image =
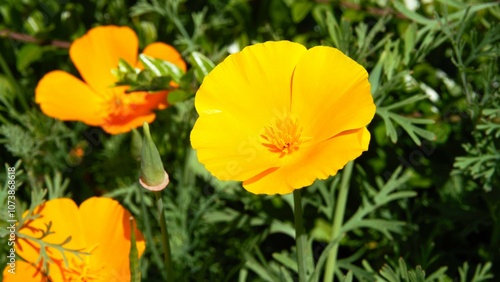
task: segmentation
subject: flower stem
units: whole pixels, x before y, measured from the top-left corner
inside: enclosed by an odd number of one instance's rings
[[[296,236],[297,258],[298,270],[299,278],[299,282],[305,282],[307,277],[306,270],[306,260],[305,256],[307,251],[306,248],[306,235],[304,230],[303,221],[302,202],[301,198],[300,189],[293,190],[294,206],[294,212],[295,226]]]
[[[150,248],[152,252],[153,259],[157,265],[160,269],[163,267],[161,260],[162,260],[159,251],[156,247],[154,243],[152,232],[151,225],[145,203],[144,198],[144,191],[147,191],[143,188],[139,189],[139,196],[141,205],[142,217],[145,229],[146,236],[148,240],[151,240],[152,244],[151,242]],[[165,272],[162,272],[163,278],[164,280],[166,277]]]
[[[340,231],[343,221],[348,194],[349,186],[349,181],[351,177],[353,166],[353,161],[350,161],[345,167],[343,171],[340,187],[340,189],[337,200],[331,238],[332,240],[336,240],[340,235]],[[336,264],[338,251],[339,243],[336,243],[330,250],[328,255],[325,272],[323,282],[334,282],[334,272],[337,266]]]
[[[162,237],[162,243],[164,251],[164,261],[167,272],[166,282],[174,282],[174,276],[173,269],[171,261],[171,254],[169,242],[169,236],[166,224],[165,215],[164,215],[162,198],[160,193],[162,192],[158,191],[154,193],[156,198],[158,211],[159,215],[160,225]]]

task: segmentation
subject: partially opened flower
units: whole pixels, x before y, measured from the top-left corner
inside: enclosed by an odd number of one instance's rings
[[[9,267],[5,268],[3,275],[5,281],[52,281],[56,282],[65,281],[130,281],[129,252],[131,244],[130,239],[131,230],[130,223],[130,213],[123,208],[117,201],[109,198],[101,198],[93,197],[83,202],[79,207],[70,199],[58,199],[50,200],[35,208],[34,213],[39,217],[26,221],[19,229],[19,235],[15,246],[17,255],[26,261],[17,259],[15,275],[8,272]],[[134,228],[136,236],[136,245],[140,257],[144,251],[145,242],[141,232]],[[42,261],[37,261],[43,248],[50,260]],[[65,242],[62,246],[66,249],[62,252],[55,247]],[[73,252],[67,250],[78,250],[80,254]],[[49,232],[44,234],[50,226]]]
[[[199,117],[191,133],[191,142],[200,160],[213,175],[222,180],[243,181],[243,185],[248,191],[258,194],[284,194],[311,184],[317,179],[324,179],[338,171],[368,148],[370,135],[366,128],[374,116],[375,108],[371,94],[367,71],[361,66],[335,48],[320,46],[307,50],[303,45],[286,41],[280,41],[252,45],[237,53],[229,56],[206,77],[196,95],[195,104]]]
[[[69,51],[71,59],[80,73],[84,82],[63,71],[53,71],[45,75],[39,82],[35,91],[36,101],[46,115],[66,121],[81,121],[89,125],[102,127],[107,133],[116,134],[126,132],[141,125],[145,122],[151,123],[155,117],[154,110],[165,108],[167,91],[163,91],[156,93],[138,92],[126,93],[128,86],[112,87],[118,81],[111,71],[118,67],[119,59],[123,59],[132,66],[142,69],[143,67],[138,60],[138,37],[129,27],[101,26],[92,29],[86,34],[72,43]],[[158,59],[169,61],[185,71],[186,65],[181,56],[172,46],[159,42],[148,45],[142,53]]]

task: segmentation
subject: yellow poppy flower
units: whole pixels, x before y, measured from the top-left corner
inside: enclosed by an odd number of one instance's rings
[[[117,82],[117,78],[112,74],[112,70],[117,68],[120,57],[132,66],[143,69],[142,64],[137,60],[138,54],[138,39],[135,33],[128,27],[109,26],[100,26],[92,29],[86,34],[72,43],[69,53],[84,82],[63,71],[53,71],[45,75],[39,82],[35,91],[35,97],[36,103],[40,104],[41,110],[48,116],[67,121],[81,121],[89,125],[102,127],[106,132],[113,134],[123,133],[140,126],[145,122],[151,123],[156,117],[152,110],[165,108],[167,91],[162,91],[153,94],[145,92],[126,93],[128,86],[111,87]],[[169,61],[185,71],[186,65],[181,56],[172,46],[159,42],[148,45],[142,53],[155,58]]]
[[[45,243],[56,244],[62,244],[68,237],[72,238],[63,248],[89,253],[78,256],[66,251],[65,254],[68,264],[66,265],[60,252],[53,247],[46,247],[45,251],[50,258],[48,262],[48,269],[42,269],[43,261],[37,262],[40,252],[41,245],[35,240],[18,237],[15,246],[17,257],[15,274],[9,273],[9,265],[4,269],[3,276],[5,282],[17,281],[21,282],[32,281],[100,281],[104,282],[115,281],[130,281],[129,255],[130,245],[130,213],[113,199],[93,197],[83,202],[78,208],[72,200],[65,198],[50,200],[35,208],[34,214],[40,216],[35,219],[26,221],[20,229],[18,233],[35,238],[40,238],[49,225],[51,233],[42,239]],[[135,229],[136,240],[139,256],[145,251],[145,241],[139,230]],[[25,261],[18,259],[22,257]]]
[[[198,158],[213,175],[222,180],[243,181],[243,187],[254,194],[285,194],[312,184],[317,179],[324,179],[336,172],[369,148],[370,134],[366,128],[374,116],[375,108],[371,94],[367,71],[360,65],[335,48],[319,46],[308,49],[299,44],[286,41],[279,41],[252,45],[235,54],[229,56],[205,78],[196,95],[195,106],[199,116],[191,133],[191,144],[197,151]]]

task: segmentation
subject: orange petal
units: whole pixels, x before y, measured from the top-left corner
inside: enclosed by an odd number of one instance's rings
[[[370,91],[367,72],[363,67],[336,49],[329,47],[320,46],[307,50],[299,61],[294,72],[292,90],[292,112],[299,117],[304,127],[303,135],[311,137],[320,142],[347,130],[365,127],[373,118],[375,111],[375,106]]]
[[[174,64],[184,71],[186,71],[186,64],[182,58],[181,54],[172,46],[164,43],[158,42],[150,44],[144,49],[142,53],[151,57],[164,60],[170,62]],[[142,63],[138,60],[137,67],[143,69]]]
[[[70,199],[64,198],[50,200],[35,208],[34,214],[39,215],[36,219],[26,221],[19,231],[22,234],[37,238],[42,234],[42,230],[46,230],[48,224],[51,224],[51,230],[55,234],[51,234],[43,238],[46,243],[58,244],[63,243],[69,236],[72,240],[64,246],[69,249],[80,249],[85,245],[85,241],[82,235],[81,225],[78,216],[78,212],[76,204]],[[39,252],[33,253],[29,251],[34,249],[27,244],[21,244],[21,248],[18,248],[18,254],[28,261],[33,262],[37,261]],[[60,252],[54,250],[49,252],[49,256],[59,258],[61,257]],[[39,247],[37,244],[35,247]]]
[[[79,71],[83,79],[96,91],[101,93],[116,82],[116,77],[112,75],[111,70],[116,69],[120,58],[123,59],[132,66],[136,65],[138,49],[138,39],[134,31],[128,27],[108,26],[100,26],[92,29],[83,36],[72,43],[69,51],[71,59]]]
[[[41,261],[36,267],[34,264],[26,262],[27,261],[18,260],[16,261],[15,274],[10,273],[8,265],[4,270],[3,277],[2,281],[15,282],[39,282],[62,281],[68,281],[68,277],[63,277],[63,270],[59,266],[52,263],[49,263],[50,272],[48,276],[45,271],[41,271],[42,265],[43,265]]]
[[[47,282],[47,280],[43,274],[34,266],[27,262],[18,259],[15,263],[15,267],[12,271],[8,264],[3,273],[3,280],[1,281],[8,282]]]
[[[101,124],[106,116],[105,99],[98,94],[94,92],[84,83],[68,73],[61,71],[52,71],[44,76],[39,82],[35,90],[35,101],[40,105],[42,112],[48,116],[67,121],[81,121],[89,125],[95,126]]]
[[[131,214],[126,210],[115,200],[108,198],[92,197],[82,203],[79,210],[80,215],[84,227],[85,237],[91,249],[90,269],[98,269],[100,278],[104,281],[130,281],[130,276],[129,259],[131,226],[130,225]],[[138,251],[140,257],[145,249],[145,244],[144,237],[135,225],[136,242]]]
[[[110,134],[119,134],[128,132],[135,128],[142,126],[144,122],[150,123],[153,122],[156,116],[154,113],[146,115],[138,116],[129,116],[125,118],[118,117],[111,119],[106,123],[102,125],[103,130]]]
[[[166,98],[167,92],[163,91],[154,93],[141,92],[125,93],[127,86],[115,87],[107,90],[111,93],[107,95],[113,98],[108,102],[109,108],[108,110],[109,114],[105,122],[101,125],[104,130],[112,134],[117,134],[127,132],[142,125],[145,122],[151,123],[155,118],[155,114],[152,112],[156,109],[163,108],[166,103]]]
[[[253,193],[258,194],[286,194],[291,192],[296,189],[311,185],[317,179],[325,179],[330,176],[334,175],[350,161],[360,156],[362,152],[368,149],[370,138],[370,134],[366,128],[344,132],[332,138],[308,147],[302,147],[297,151],[288,156],[288,162],[278,169],[258,176],[248,180],[243,183],[244,188]]]
[[[26,221],[19,231],[20,234],[34,238],[38,238],[43,234],[42,231],[47,231],[47,226],[51,225],[51,233],[43,238],[43,242],[54,244],[60,244],[71,238],[64,246],[66,249],[77,250],[83,250],[85,247],[85,240],[78,214],[78,210],[76,205],[71,199],[61,198],[59,199],[50,200],[35,208],[34,214],[40,216],[35,219]],[[34,241],[28,238],[19,238],[16,251],[18,255],[22,257],[31,263],[37,262],[40,250],[40,245]],[[63,254],[58,250],[51,247],[47,247],[47,253],[53,262],[48,263],[51,277],[63,277],[63,268],[66,268],[63,262]],[[81,261],[76,256],[66,251],[64,254],[68,260],[71,268],[74,261]]]

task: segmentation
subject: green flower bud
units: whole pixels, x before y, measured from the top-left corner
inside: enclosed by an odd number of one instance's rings
[[[149,190],[155,191],[159,191],[163,189],[168,185],[169,181],[168,175],[164,169],[161,159],[160,155],[151,137],[148,124],[144,121],[143,128],[143,133],[144,135],[142,144],[141,161],[141,175],[139,181],[143,187]]]

